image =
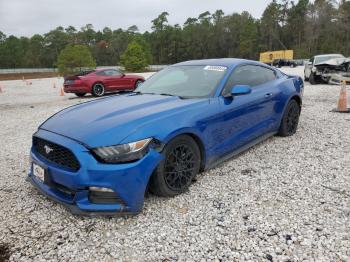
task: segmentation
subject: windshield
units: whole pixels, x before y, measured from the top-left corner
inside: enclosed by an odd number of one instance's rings
[[[199,98],[210,97],[215,90],[217,85],[224,75],[227,69],[226,67],[218,66],[171,66],[161,71],[153,76],[136,89],[136,92],[166,95],[177,96],[187,98]]]
[[[330,56],[315,57],[315,64],[323,63],[324,62],[331,59],[338,58],[344,58],[344,56],[340,55],[328,55]]]

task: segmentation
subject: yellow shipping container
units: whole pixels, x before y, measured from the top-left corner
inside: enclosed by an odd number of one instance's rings
[[[279,51],[271,51],[260,53],[260,62],[270,64],[276,59],[288,59],[292,60],[294,56],[294,51],[292,50],[281,50]]]

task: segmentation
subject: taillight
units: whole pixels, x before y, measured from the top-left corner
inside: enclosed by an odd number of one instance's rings
[[[65,80],[64,84],[67,85],[69,85],[78,84],[78,85],[82,83],[83,82],[79,79],[67,79],[69,80]]]
[[[67,85],[69,85],[74,84],[74,80],[65,80],[64,84]]]

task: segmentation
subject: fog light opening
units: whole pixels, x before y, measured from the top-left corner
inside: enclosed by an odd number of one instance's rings
[[[89,187],[89,191],[100,192],[107,192],[114,193],[114,191],[112,189],[103,187]]]
[[[105,204],[103,205],[110,204],[119,204],[122,208],[125,206],[124,202],[118,195],[115,191],[109,188],[92,186],[93,187],[89,187],[88,199],[91,203],[96,204]]]

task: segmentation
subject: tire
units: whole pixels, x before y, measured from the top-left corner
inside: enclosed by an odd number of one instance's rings
[[[315,77],[315,74],[313,73],[311,73],[309,79],[310,84],[313,85],[317,84]]]
[[[134,85],[135,89],[144,82],[141,80],[137,80],[135,83],[135,87]]]
[[[87,94],[85,93],[75,93],[76,96],[81,97],[83,97]]]
[[[298,126],[300,114],[300,106],[296,100],[292,99],[288,104],[285,110],[281,123],[278,133],[278,135],[284,137],[291,136],[295,134]]]
[[[188,189],[196,175],[199,173],[201,161],[201,154],[197,144],[189,135],[182,135],[175,138],[168,143],[163,150],[164,160],[161,161],[150,179],[149,187],[151,192],[156,195],[164,197],[170,197],[178,195],[188,190]]]
[[[92,90],[92,95],[98,97],[100,97],[104,95],[105,91],[104,85],[101,83],[97,83],[93,85]]]

